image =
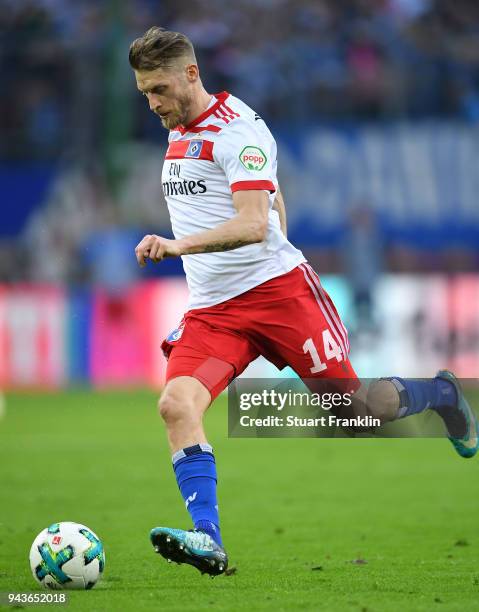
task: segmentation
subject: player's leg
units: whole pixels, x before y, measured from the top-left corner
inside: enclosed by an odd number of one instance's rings
[[[362,383],[354,392],[351,398],[351,405],[348,409],[348,414],[340,414],[337,416],[354,417],[362,417],[369,416],[380,419],[382,425],[397,418],[398,411],[400,403],[399,396],[396,388],[392,382],[386,379],[379,379],[368,386]]]
[[[173,467],[178,486],[194,526],[194,530],[173,529],[166,527],[156,527],[151,532],[151,540],[156,551],[169,560],[188,563],[198,568],[201,572],[216,575],[224,572],[227,567],[227,555],[223,548],[220,528],[216,488],[217,484],[216,464],[213,449],[208,443],[202,424],[203,416],[212,401],[225,388],[236,372],[240,373],[258,353],[246,340],[216,328],[212,329],[197,320],[189,320],[181,337],[163,347],[168,356],[167,383],[159,402],[159,412],[165,423],[172,454]]]
[[[159,411],[165,423],[171,450],[173,466],[178,486],[195,528],[209,534],[218,544],[222,546],[216,490],[217,476],[215,459],[212,446],[208,444],[202,424],[203,416],[211,402],[211,393],[203,383],[191,376],[180,376],[168,381],[159,402]]]
[[[416,414],[428,409],[435,411],[444,421],[449,438],[457,452],[463,457],[467,458],[475,455],[479,447],[478,428],[478,420],[468,403],[455,376],[447,371],[440,371],[433,380],[415,379],[405,379],[393,377],[376,381],[370,385],[366,395],[360,389],[353,396],[353,409],[363,411],[374,417],[379,417],[382,423]],[[303,267],[304,277],[316,301],[333,342],[337,348],[332,351],[324,342],[324,351],[327,357],[337,357],[337,361],[347,358],[347,336],[338,314],[330,298],[322,287],[319,278],[312,268],[306,264]],[[333,372],[337,371],[332,358],[332,362]],[[326,371],[320,374],[326,375]]]
[[[405,379],[397,377],[383,378],[372,381],[368,386],[361,384],[351,397],[351,404],[335,412],[340,417],[351,418],[368,416],[379,419],[381,424],[414,415],[427,410],[433,410],[443,419],[449,439],[459,455],[465,458],[473,457],[479,449],[479,424],[476,416],[466,399],[458,381],[451,372],[442,370],[432,379]],[[334,368],[329,370],[330,379],[316,381],[309,379],[304,380],[315,391],[315,381],[321,389],[329,381],[336,386],[335,377],[343,377],[341,371]],[[371,431],[370,427],[358,427],[352,429],[358,432]]]
[[[268,344],[265,355],[276,363],[290,365],[313,391],[335,390],[346,385],[343,390],[348,391],[354,388],[351,405],[342,407],[338,415],[344,418],[370,416],[380,419],[382,423],[416,414],[426,409],[433,409],[443,418],[451,441],[459,454],[464,457],[472,457],[479,447],[477,419],[467,403],[456,379],[450,372],[441,371],[433,380],[403,379],[396,377],[374,381],[368,388],[360,384],[348,358],[349,345],[346,331],[331,299],[322,287],[318,277],[309,265],[302,264],[284,277],[284,287],[281,287],[281,279],[276,280],[276,295],[271,295],[268,304],[270,322],[266,326],[258,327],[258,333],[267,333]]]
[[[191,376],[178,376],[167,383],[158,402],[159,413],[165,424],[169,443],[172,455],[183,448],[198,444],[206,444],[207,442],[202,422],[203,416],[211,402],[211,395],[208,389],[197,379]]]
[[[427,409],[435,411],[443,420],[450,440],[458,454],[466,459],[474,456],[479,448],[479,427],[478,420],[466,399],[458,381],[450,371],[442,370],[432,379],[404,379],[397,376],[372,382],[367,393],[367,407],[371,414],[383,418],[382,423],[410,416],[422,412]],[[384,409],[386,405],[390,408],[386,415]]]
[[[222,545],[216,489],[217,485],[216,463],[212,447],[208,444],[202,422],[203,416],[211,402],[211,393],[203,383],[191,376],[179,376],[168,382],[159,401],[159,410],[165,424],[172,455],[173,467],[178,486],[194,526],[194,530],[190,531],[165,527],[154,528],[151,533],[151,539],[156,551],[162,554],[165,558],[179,562],[188,562],[203,572],[214,574],[222,573],[227,568],[227,557]]]

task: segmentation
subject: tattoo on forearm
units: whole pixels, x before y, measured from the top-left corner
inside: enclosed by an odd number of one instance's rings
[[[232,250],[250,244],[250,242],[242,240],[233,240],[227,241],[222,242],[212,243],[206,246],[205,247],[203,252],[218,252]]]

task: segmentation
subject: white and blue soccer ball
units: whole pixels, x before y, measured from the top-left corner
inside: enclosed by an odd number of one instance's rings
[[[102,542],[92,530],[81,524],[73,522],[58,522],[45,529],[35,538],[30,551],[30,565],[34,577],[42,586],[52,589],[91,589],[98,581],[104,569],[105,563],[105,555]]]

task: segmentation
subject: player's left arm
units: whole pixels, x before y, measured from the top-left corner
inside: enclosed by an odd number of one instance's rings
[[[265,238],[267,230],[269,202],[267,192],[263,190],[240,190],[232,193],[233,203],[236,213],[232,218],[214,228],[175,240],[171,240],[155,235],[146,235],[134,250],[140,267],[145,265],[148,258],[156,263],[167,257],[173,257],[190,254],[214,252],[231,250],[254,243],[262,242]]]

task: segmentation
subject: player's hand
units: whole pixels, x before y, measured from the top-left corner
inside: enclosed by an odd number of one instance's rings
[[[136,258],[140,267],[145,267],[147,259],[151,259],[155,264],[167,257],[175,257],[181,255],[180,250],[176,240],[171,240],[155,235],[146,235],[137,246],[135,249]]]

